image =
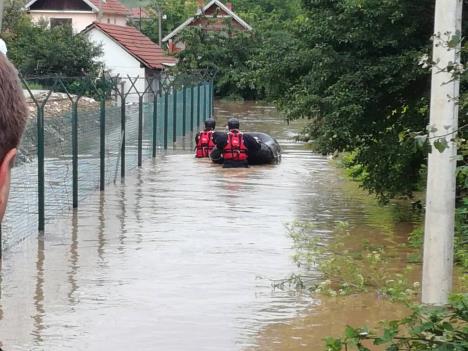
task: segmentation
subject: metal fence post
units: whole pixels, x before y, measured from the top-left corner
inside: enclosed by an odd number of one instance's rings
[[[155,92],[153,96],[153,121],[152,140],[152,157],[154,158],[156,157],[157,143],[157,107],[158,109],[157,102],[157,93]]]
[[[44,106],[39,106],[37,112],[37,139],[38,169],[38,230],[42,232],[45,228],[45,176],[44,161],[45,157],[44,142]]]
[[[72,103],[72,190],[72,204],[73,208],[78,208],[78,101]]]
[[[177,91],[174,86],[173,91],[173,143],[176,143],[177,139]]]
[[[201,108],[200,103],[201,103],[200,99],[201,85],[199,82],[197,85],[197,127],[196,125],[197,129],[200,127],[200,120]]]
[[[212,79],[210,82],[210,109],[211,115],[213,118],[214,114],[214,82]]]
[[[164,149],[167,150],[168,144],[168,110],[169,98],[167,90],[165,93],[164,102],[164,145]]]
[[[195,88],[194,90],[194,85],[191,85],[191,89],[190,87],[191,93],[191,103],[190,120],[190,127],[192,133],[194,130],[194,112],[195,114],[194,105],[194,94]]]
[[[125,166],[126,138],[126,134],[125,136],[126,130],[126,98],[124,88],[124,82],[122,82],[121,85],[121,151],[120,149],[121,155],[121,178],[125,178]]]
[[[102,97],[100,104],[100,191],[105,191],[105,135],[106,131],[105,130],[106,112],[105,108],[106,104],[105,97]]]
[[[183,118],[182,133],[185,138],[186,132],[186,114],[187,110],[186,105],[186,97],[187,89],[185,85],[183,87],[183,100],[182,104],[183,110],[182,112]]]
[[[138,167],[142,167],[142,160],[143,132],[143,96],[139,96],[139,108],[138,129]]]
[[[205,81],[203,84],[203,93],[204,91],[203,98],[204,96],[203,103],[203,108],[204,115],[203,117],[205,121],[209,116],[207,116],[208,101],[207,100],[208,96],[207,89],[208,87]]]

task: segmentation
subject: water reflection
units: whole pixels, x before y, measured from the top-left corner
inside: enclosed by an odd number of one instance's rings
[[[191,148],[158,154],[156,161],[148,161],[142,170],[129,175],[124,184],[118,184],[88,199],[75,214],[49,226],[44,240],[28,239],[6,253],[0,276],[2,287],[0,306],[0,337],[6,350],[100,350],[242,350],[257,343],[257,333],[265,326],[278,322],[285,323],[315,302],[310,296],[272,289],[272,280],[282,279],[297,271],[291,259],[291,242],[286,234],[285,223],[298,218],[308,219],[316,224],[316,235],[327,235],[339,219],[356,223],[367,223],[362,199],[346,193],[345,182],[327,160],[304,150],[302,145],[292,142],[290,138],[297,126],[286,126],[272,108],[257,105],[228,103],[220,105],[216,112],[219,127],[232,115],[241,116],[242,129],[268,132],[279,140],[286,152],[279,166],[253,167],[247,169],[224,169],[205,160],[195,160],[192,155],[193,137],[189,137]]]
[[[70,284],[70,290],[68,294],[68,298],[70,306],[74,306],[76,303],[75,293],[78,288],[77,282],[76,278],[79,265],[78,262],[79,257],[78,248],[78,232],[79,228],[78,217],[75,211],[74,211],[72,219],[72,238],[70,248],[70,254],[69,263],[70,269],[68,273],[68,280]]]
[[[43,341],[42,333],[44,329],[44,318],[45,314],[44,301],[44,268],[45,258],[44,241],[41,236],[37,241],[36,279],[34,299],[35,313],[32,317],[33,321],[34,321],[33,326],[32,334],[34,337],[34,344],[41,345]]]

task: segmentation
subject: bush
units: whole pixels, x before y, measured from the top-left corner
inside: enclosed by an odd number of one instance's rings
[[[333,351],[350,350],[349,346],[361,351],[369,351],[368,344],[385,346],[386,351],[410,350],[417,351],[421,350],[448,351],[463,351],[468,349],[468,294],[452,296],[449,306],[443,307],[415,306],[411,315],[401,320],[390,321],[383,323],[383,331],[379,333],[369,332],[368,328],[355,328],[348,326],[345,332],[345,336],[341,338],[326,338],[326,351]]]

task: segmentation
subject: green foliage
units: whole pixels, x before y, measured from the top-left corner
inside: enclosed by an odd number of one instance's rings
[[[364,186],[385,201],[398,195],[410,196],[417,186],[420,176],[419,170],[424,160],[424,153],[414,147],[414,143],[398,138],[402,130],[423,130],[427,122],[427,94],[429,87],[429,73],[418,65],[420,57],[428,51],[433,27],[433,2],[428,0],[415,3],[409,0],[325,1],[309,1],[303,0],[305,13],[292,23],[287,34],[282,34],[287,40],[270,41],[256,59],[264,89],[290,119],[311,118],[311,138],[315,140],[317,149],[325,154],[337,151],[352,151],[356,152],[354,164],[360,164],[366,175],[363,179]]]
[[[269,46],[269,41],[288,35],[287,30],[288,23],[300,14],[300,0],[285,1],[275,0],[262,0],[258,1],[248,0],[232,1],[236,13],[254,28],[253,32],[246,33],[233,30],[228,19],[226,25],[226,32],[208,32],[198,28],[184,31],[180,40],[184,41],[187,45],[186,49],[178,55],[181,63],[179,67],[182,71],[196,68],[211,68],[217,70],[215,85],[216,89],[215,94],[221,98],[238,99],[261,99],[265,98],[263,87],[259,82],[263,80],[262,73],[257,64],[257,56],[262,52],[264,47]]]
[[[314,226],[306,222],[295,222],[287,227],[289,235],[293,239],[295,254],[293,258],[298,267],[302,269],[305,273],[317,270],[321,273],[321,280],[319,284],[312,282],[307,286],[302,278],[302,283],[305,288],[315,292],[332,296],[353,294],[372,290],[395,301],[409,301],[416,295],[419,289],[419,283],[409,281],[408,274],[413,267],[404,268],[403,273],[395,273],[392,269],[390,250],[380,246],[371,245],[367,242],[353,242],[349,232],[349,225],[345,222],[337,222],[333,238],[325,242],[319,238],[312,235]]]
[[[325,338],[326,351],[334,351],[349,350],[353,347],[358,350],[370,350],[365,345],[383,345],[387,351],[410,350],[414,351],[423,350],[452,351],[468,350],[468,293],[452,296],[449,306],[444,307],[414,306],[411,315],[401,320],[384,322],[382,332],[370,332],[365,328],[355,328],[347,326],[344,337],[340,338]]]
[[[194,69],[211,69],[217,72],[215,87],[216,89],[215,94],[222,97],[241,97],[245,99],[251,99],[260,97],[259,92],[251,84],[250,73],[250,69],[246,64],[249,56],[256,48],[255,39],[251,33],[235,31],[230,25],[230,22],[226,22],[226,32],[219,32],[207,31],[201,28],[194,28],[186,29],[181,36],[181,40],[186,43],[186,49],[182,51],[178,54],[179,63],[177,69],[181,72],[190,71]]]
[[[7,43],[9,51],[8,55],[23,75],[39,75],[60,74],[71,77],[78,77],[84,74],[96,74],[102,65],[95,60],[101,55],[101,49],[88,41],[86,37],[79,35],[73,35],[71,27],[61,26],[50,29],[43,25],[33,25],[28,17],[21,9],[21,2],[14,1],[5,8],[5,21],[2,35]]]
[[[162,20],[161,26],[163,30],[161,34],[162,38],[168,34],[181,24],[188,18],[192,16],[196,13],[196,0],[154,0],[150,1],[143,1],[139,4],[134,5],[143,7],[150,17],[150,18],[142,21],[141,26],[138,22],[130,23],[139,29],[141,28],[141,31],[155,42],[158,43],[159,37],[159,29],[158,17],[159,9],[166,18]]]

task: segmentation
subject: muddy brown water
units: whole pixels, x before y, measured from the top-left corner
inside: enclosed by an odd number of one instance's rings
[[[253,103],[218,103],[216,112],[221,129],[229,115],[241,117],[241,127],[246,130],[266,132],[278,139],[283,148],[283,162],[278,165],[225,170],[208,162],[194,159],[190,147],[159,154],[156,160],[146,162],[141,170],[131,173],[124,183],[108,187],[105,193],[92,196],[72,215],[50,224],[43,238],[29,238],[7,251],[1,265],[0,338],[3,350],[185,350],[322,350],[321,339],[331,333],[338,333],[346,323],[372,323],[382,318],[396,316],[403,312],[369,294],[338,300],[316,297],[287,290],[273,289],[272,283],[298,271],[291,258],[294,252],[284,224],[299,219],[314,222],[316,236],[329,236],[338,221],[348,221],[353,229],[380,241],[399,242],[411,226],[395,220],[395,209],[380,209],[361,192],[356,190],[326,158],[312,153],[292,139],[300,125],[286,125],[273,108]]]

